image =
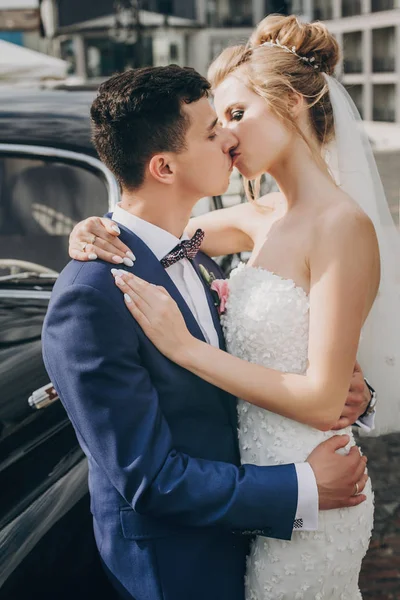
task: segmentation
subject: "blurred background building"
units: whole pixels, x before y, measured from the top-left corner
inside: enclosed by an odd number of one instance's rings
[[[0,0],[0,38],[57,56],[67,61],[69,74],[85,82],[90,80],[94,83],[128,67],[147,64],[158,65],[173,63],[192,66],[205,74],[208,64],[225,46],[246,40],[255,24],[269,13],[296,14],[304,20],[323,20],[336,36],[343,50],[343,59],[337,72],[366,121],[400,123],[400,0],[95,0]]]
[[[40,23],[39,0],[0,0],[0,39],[9,42],[43,52],[50,52],[50,43],[41,35],[40,28]]]
[[[344,59],[339,70],[342,79],[364,119],[368,121],[400,122],[400,4],[398,0],[316,0],[313,17],[326,21],[329,28],[337,37],[343,50]]]
[[[312,13],[303,14],[299,0],[284,2],[277,0],[100,0],[96,4],[79,0],[41,0],[40,5],[46,36],[57,42],[60,56],[70,61],[70,70],[79,77],[86,79],[105,77],[122,68],[144,64],[163,65],[172,63],[192,66],[203,73],[214,56],[226,45],[245,40],[249,35],[253,26],[270,12],[294,12],[308,19]]]

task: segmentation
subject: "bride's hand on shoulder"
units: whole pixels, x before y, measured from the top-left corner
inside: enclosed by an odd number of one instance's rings
[[[125,304],[131,314],[143,330],[145,334],[161,353],[177,363],[181,363],[186,353],[190,353],[198,340],[191,335],[187,328],[182,315],[176,303],[164,288],[150,283],[124,270],[112,269],[115,283],[124,295]]]
[[[119,240],[120,230],[117,224],[113,221],[107,218],[95,217],[89,217],[75,226],[70,235],[69,240],[69,256],[73,259],[80,261],[96,260],[97,258],[115,264],[124,264],[127,266],[133,266],[134,256],[130,249],[124,243]]]

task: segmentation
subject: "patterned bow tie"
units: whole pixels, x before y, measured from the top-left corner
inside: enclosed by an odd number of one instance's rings
[[[183,259],[186,258],[190,260],[194,259],[198,252],[205,235],[204,231],[199,228],[191,239],[182,241],[176,246],[160,261],[163,267],[166,268]]]

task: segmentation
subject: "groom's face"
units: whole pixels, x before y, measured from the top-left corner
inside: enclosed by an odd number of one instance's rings
[[[226,191],[229,184],[229,180],[233,167],[233,162],[230,152],[237,146],[237,139],[233,133],[219,125],[216,114],[207,98],[203,98],[198,101],[183,105],[182,110],[188,118],[190,123],[186,135],[186,147],[184,151],[176,155],[176,177],[180,189],[190,197],[202,197],[222,194]]]

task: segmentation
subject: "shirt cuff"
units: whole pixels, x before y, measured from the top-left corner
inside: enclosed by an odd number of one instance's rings
[[[367,432],[368,432],[372,431],[375,427],[375,420],[376,412],[374,409],[374,411],[367,415],[365,415],[359,418],[356,422],[357,425],[363,430]]]
[[[318,529],[318,518],[319,500],[317,484],[313,470],[308,462],[295,464],[298,484],[298,501],[296,515],[293,530],[314,531]]]

